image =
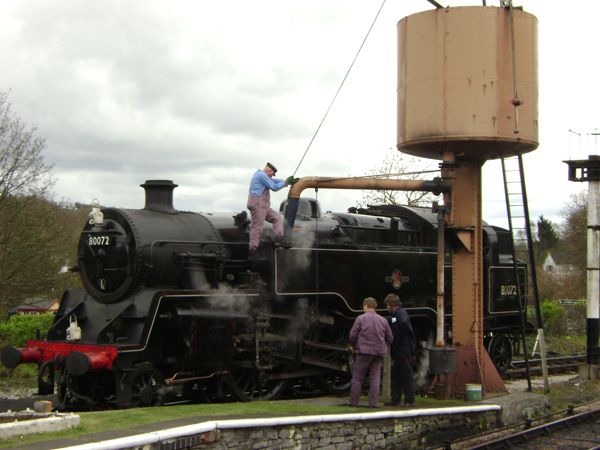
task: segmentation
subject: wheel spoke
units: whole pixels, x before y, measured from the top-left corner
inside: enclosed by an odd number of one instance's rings
[[[337,371],[331,371],[325,374],[315,376],[316,383],[324,390],[332,394],[341,394],[349,391],[351,383],[351,374]],[[327,326],[321,326],[312,330],[309,335],[310,339],[325,344],[330,344],[344,346],[348,346],[350,327],[340,326],[333,329]],[[348,355],[344,352],[333,350],[317,348],[312,352],[311,356],[324,361],[333,362],[341,365],[348,364]]]
[[[143,364],[127,375],[126,385],[125,389],[127,389],[131,400],[131,406],[137,407],[140,406],[157,406],[164,403],[164,398],[159,392],[161,386],[166,386],[166,383],[161,373],[153,366],[149,364]]]
[[[488,350],[489,354],[499,373],[503,373],[509,368],[512,361],[512,344],[509,338],[505,334],[499,333],[494,335],[489,344]]]
[[[287,384],[287,380],[269,380],[267,373],[248,367],[237,367],[230,372],[225,378],[231,389],[233,395],[238,401],[247,402],[255,400],[274,400],[280,396]],[[267,378],[263,385],[259,380],[259,376]]]

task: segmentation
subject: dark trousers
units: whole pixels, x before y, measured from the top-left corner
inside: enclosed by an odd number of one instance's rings
[[[403,394],[405,403],[414,403],[415,395],[415,390],[413,377],[412,356],[409,354],[392,354],[391,381],[391,397],[392,401],[401,402]]]
[[[380,381],[383,358],[382,356],[362,354],[356,354],[351,387],[351,391],[350,404],[356,406],[359,404],[359,399],[365,377],[368,369],[370,372],[369,406],[377,407],[380,391]]]

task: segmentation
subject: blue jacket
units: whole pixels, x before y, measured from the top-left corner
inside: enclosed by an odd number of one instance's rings
[[[393,341],[391,349],[392,353],[392,356],[396,354],[414,354],[416,350],[416,338],[408,315],[405,309],[401,307],[397,307],[392,313],[392,316],[390,320],[390,326],[393,336]]]
[[[270,178],[264,171],[259,169],[253,176],[251,180],[249,191],[252,194],[258,196],[262,195],[265,189],[268,188],[273,191],[277,191],[287,186],[285,180],[274,178]]]

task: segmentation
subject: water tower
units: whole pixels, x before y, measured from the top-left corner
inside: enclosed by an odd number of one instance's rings
[[[502,392],[506,389],[483,345],[483,290],[487,288],[483,268],[481,167],[488,160],[524,154],[538,148],[538,62],[537,51],[538,21],[536,17],[518,8],[476,7],[440,8],[407,16],[398,22],[398,150],[411,155],[442,160],[442,178],[452,184],[451,192],[445,194],[446,216],[446,239],[452,244],[452,314],[453,318],[452,341],[456,350],[457,382],[461,392],[468,383],[481,383],[485,392]]]

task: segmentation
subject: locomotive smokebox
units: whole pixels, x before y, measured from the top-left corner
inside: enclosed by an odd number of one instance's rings
[[[516,9],[482,6],[469,7],[440,8],[407,16],[398,22],[398,105],[397,146],[400,151],[420,157],[440,159],[445,151],[455,152],[457,157],[482,161],[518,155],[534,150],[539,146],[538,129],[538,20],[532,14]]]
[[[143,209],[173,214],[178,212],[173,206],[173,191],[178,185],[174,184],[171,180],[147,180],[144,184],[139,185],[145,189],[146,196],[145,201],[145,206]]]

